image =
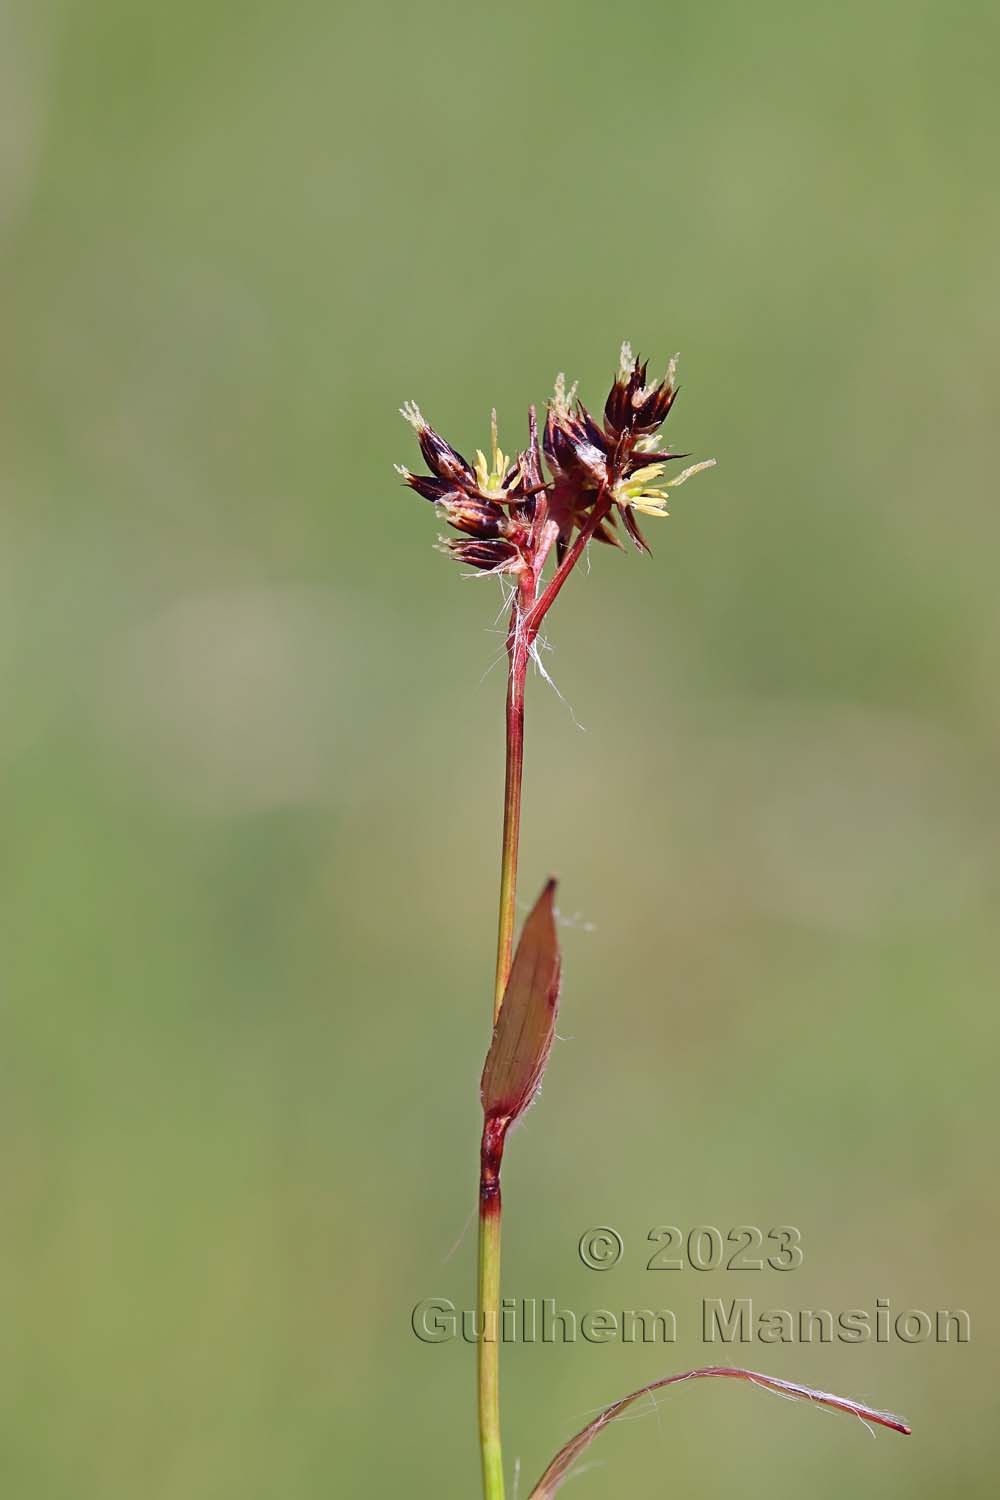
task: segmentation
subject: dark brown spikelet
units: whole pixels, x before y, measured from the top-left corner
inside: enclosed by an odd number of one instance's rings
[[[440,479],[463,485],[474,482],[474,471],[465,458],[453,448],[431,428],[425,423],[417,428],[418,439],[422,454],[431,472]]]
[[[618,543],[612,528],[617,516],[639,551],[650,552],[635,514],[666,515],[666,489],[683,482],[691,470],[673,480],[657,480],[664,466],[682,456],[657,447],[656,434],[669,414],[677,394],[675,358],[661,381],[648,384],[648,363],[634,358],[627,343],[622,348],[619,371],[606,398],[602,424],[598,424],[586,407],[565,391],[563,377],[559,377],[554,398],[549,406],[544,435],[545,452],[554,477],[549,508],[559,528],[558,551],[563,556],[576,529],[584,530],[599,503],[613,512],[593,533],[599,540]],[[662,487],[652,488],[655,479]]]
[[[515,544],[504,539],[484,540],[469,540],[458,538],[442,538],[439,543],[440,550],[469,566],[491,573],[504,573],[518,571],[522,565],[520,551]]]
[[[674,382],[675,366],[673,361],[663,380],[651,386],[647,385],[648,362],[641,362],[637,359],[629,366],[631,352],[626,344],[623,348],[621,369],[610,390],[605,406],[605,430],[609,437],[619,438],[627,432],[636,437],[650,436],[664,422],[678,393]]]
[[[396,466],[408,487],[435,505],[441,518],[464,535],[464,539],[441,539],[441,551],[478,570],[495,573],[518,573],[531,564],[533,525],[537,494],[544,488],[536,465],[529,464],[529,455],[521,453],[511,462],[497,447],[495,412],[491,429],[491,461],[480,451],[474,466],[430,427],[415,404],[409,403],[400,410],[415,429],[422,454],[431,471],[431,475],[417,475],[404,467]]]

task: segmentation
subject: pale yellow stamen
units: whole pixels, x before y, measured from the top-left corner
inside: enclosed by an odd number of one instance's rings
[[[658,478],[666,466],[662,463],[655,463],[644,467],[634,472],[627,481],[629,488],[638,485],[641,491],[649,481]]]
[[[483,494],[496,499],[504,499],[503,480],[511,463],[510,457],[503,452],[498,443],[496,412],[491,415],[490,441],[491,445],[491,459],[489,460],[481,449],[476,450],[474,466],[478,487]]]
[[[716,461],[711,459],[690,466],[675,478],[663,481],[655,488],[650,487],[650,481],[659,478],[665,468],[663,462],[645,466],[616,487],[615,498],[618,504],[628,505],[634,510],[650,516],[664,516],[668,514],[667,505],[669,498],[667,491],[683,483],[694,474],[714,466]]]
[[[651,492],[629,502],[632,509],[638,511],[644,515],[657,517],[669,515],[666,505],[668,496],[659,492]]]

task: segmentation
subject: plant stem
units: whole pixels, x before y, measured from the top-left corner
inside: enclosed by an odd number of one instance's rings
[[[481,1153],[477,1293],[478,1335],[477,1356],[478,1418],[484,1500],[503,1500],[504,1488],[499,1403],[499,1324],[501,1225],[500,1166],[504,1137],[491,1122],[485,1123]],[[535,601],[536,579],[522,578],[512,609],[507,641],[509,663],[506,714],[506,761],[499,911],[493,1020],[496,1024],[509,976],[513,949],[523,766],[524,696],[530,644],[523,628],[524,611]]]
[[[531,650],[545,616],[587,544],[610,510],[611,497],[601,492],[588,519],[539,598],[538,575],[523,576],[512,606],[507,642],[509,664],[506,715],[506,760],[497,953],[493,1011],[494,1025],[498,1017],[510,970],[513,949],[523,770],[525,682]]]
[[[506,709],[506,760],[497,951],[493,1009],[494,1026],[499,1015],[511,968],[515,919],[523,769],[525,684],[530,653],[543,619],[610,507],[610,497],[599,495],[591,514],[540,597],[538,573],[522,575],[512,607],[507,642],[509,664]],[[478,1418],[484,1500],[505,1500],[499,1402],[501,1215],[500,1172],[505,1128],[487,1120],[484,1130],[481,1154],[477,1295],[478,1330],[477,1361]]]
[[[534,601],[534,584],[529,579],[526,587],[522,586],[512,606],[507,645],[509,662],[506,714],[506,762],[497,951],[493,1011],[494,1025],[499,1014],[510,970],[513,945],[520,825],[523,766],[525,681],[530,651],[530,641],[523,626],[526,610]]]
[[[504,1483],[499,1406],[499,1370],[501,1231],[500,1163],[503,1149],[503,1128],[488,1120],[484,1128],[481,1155],[479,1222],[478,1317],[477,1367],[478,1371],[478,1408],[483,1490],[484,1500],[504,1500]]]

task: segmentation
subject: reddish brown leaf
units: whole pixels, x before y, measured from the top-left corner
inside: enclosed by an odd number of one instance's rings
[[[560,958],[553,909],[556,882],[550,879],[525,922],[516,951],[482,1075],[481,1098],[486,1119],[513,1123],[527,1108],[538,1089],[553,1041],[560,982]]]
[[[901,1418],[848,1399],[827,1393],[796,1383],[736,1367],[712,1366],[665,1377],[635,1391],[607,1407],[561,1449],[531,1492],[527,1500],[551,1500],[581,1454],[606,1426],[639,1399],[674,1384],[709,1377],[721,1377],[742,1380],[789,1398],[802,1400],[858,1417],[863,1423],[874,1423],[908,1436],[911,1430]]]

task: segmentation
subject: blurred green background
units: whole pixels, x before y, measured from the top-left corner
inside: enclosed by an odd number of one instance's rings
[[[476,1494],[471,1346],[418,1344],[408,1320],[420,1297],[471,1298],[474,1233],[447,1260],[475,1199],[478,1075],[487,1040],[502,768],[499,591],[434,555],[435,517],[391,472],[416,451],[396,408],[410,397],[464,450],[483,442],[494,402],[508,448],[561,368],[599,403],[626,336],[660,368],[679,347],[684,388],[668,437],[720,466],[679,493],[671,520],[649,523],[653,562],[600,549],[550,617],[548,667],[573,713],[539,680],[530,688],[523,899],[560,874],[566,975],[560,1033],[543,1096],[507,1155],[505,1291],[576,1308],[673,1307],[679,1344],[513,1348],[504,1356],[506,1451],[527,1484],[588,1413],[636,1384],[711,1357],[697,1335],[700,1298],[752,1295],[759,1306],[968,1308],[971,1344],[745,1348],[743,1362],[905,1411],[917,1433],[905,1442],[729,1385],[686,1387],[600,1441],[573,1495],[984,1496],[995,1493],[996,1024],[1000,689],[993,431],[998,376],[997,7],[986,3],[682,3],[450,5],[6,0],[0,9],[4,477],[0,651],[5,679],[0,1464],[8,1494],[34,1500],[194,1500]],[[645,1271],[655,1224],[798,1225],[807,1261],[794,1275]],[[603,1276],[578,1262],[581,1231],[617,1226],[626,1256]]]

